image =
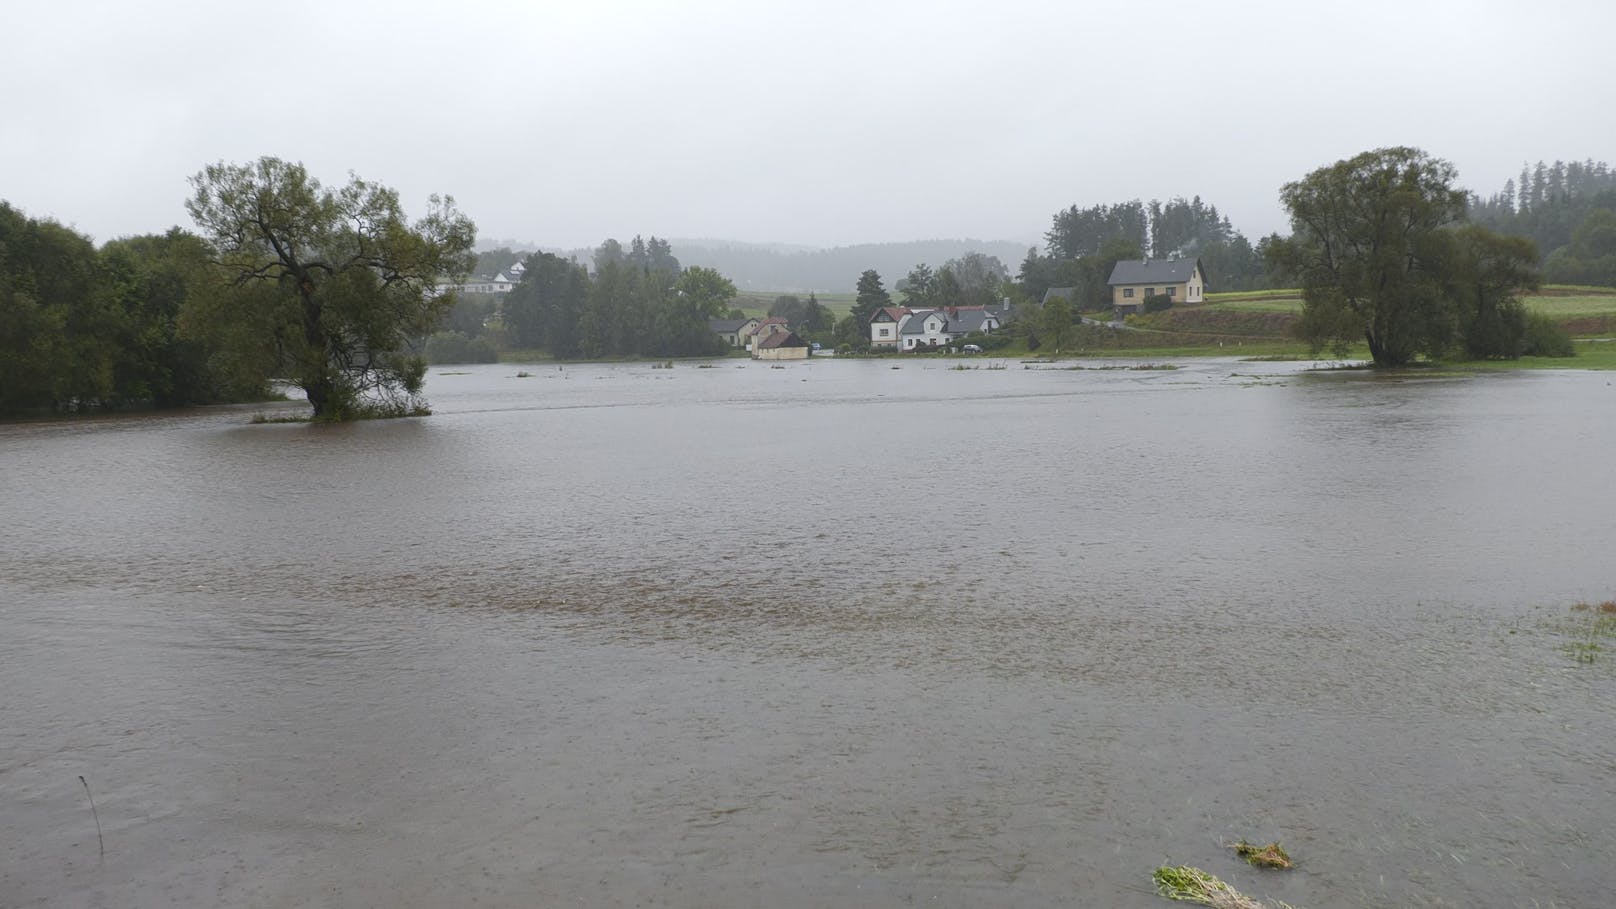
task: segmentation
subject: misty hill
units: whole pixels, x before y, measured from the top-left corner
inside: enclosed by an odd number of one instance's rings
[[[966,239],[945,239],[857,245],[818,249],[712,240],[671,239],[672,250],[682,265],[716,268],[740,289],[797,292],[852,293],[862,270],[871,269],[878,271],[889,289],[918,264],[925,263],[937,269],[947,261],[973,251],[997,257],[1014,275],[1030,244]]]

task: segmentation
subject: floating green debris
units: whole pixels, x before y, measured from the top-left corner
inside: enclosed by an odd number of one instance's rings
[[[1190,866],[1164,866],[1156,869],[1152,876],[1160,894],[1170,900],[1191,902],[1219,909],[1268,909],[1268,905],[1243,894],[1227,883],[1207,872]],[[1276,904],[1277,909],[1295,909],[1281,902]]]
[[[1263,846],[1259,846],[1242,839],[1231,847],[1252,866],[1257,867],[1280,869],[1288,869],[1293,867],[1293,863],[1285,850],[1277,841]]]

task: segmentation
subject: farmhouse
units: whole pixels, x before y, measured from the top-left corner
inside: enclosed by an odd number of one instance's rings
[[[1153,296],[1166,296],[1175,304],[1204,302],[1206,279],[1199,259],[1180,259],[1152,260],[1147,258],[1142,261],[1125,260],[1117,262],[1107,283],[1111,289],[1113,305],[1118,316],[1145,312],[1146,299]]]
[[[710,329],[720,336],[731,348],[741,348],[746,346],[757,329],[760,321],[754,317],[744,319],[709,319],[708,324]]]
[[[753,338],[762,338],[773,334],[786,332],[790,329],[787,321],[784,317],[772,316],[761,320],[753,333]]]
[[[809,355],[809,344],[793,331],[785,330],[755,337],[752,349],[752,358],[762,360],[776,360],[807,359]]]

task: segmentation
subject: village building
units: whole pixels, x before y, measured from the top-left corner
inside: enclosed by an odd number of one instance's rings
[[[1002,327],[1008,316],[1008,304],[990,306],[954,307],[939,309],[912,309],[905,307],[887,307],[876,311],[870,319],[870,341],[872,349],[892,349],[904,351],[929,350],[944,346],[968,334],[990,333]]]
[[[1205,273],[1198,258],[1153,260],[1147,258],[1141,261],[1128,260],[1117,262],[1107,283],[1111,289],[1113,306],[1118,316],[1144,313],[1147,297],[1166,296],[1174,305],[1204,302],[1206,289]]]
[[[753,333],[753,338],[759,338],[778,333],[783,333],[790,330],[787,320],[783,317],[773,316],[761,319]]]
[[[808,359],[810,352],[809,344],[793,331],[789,329],[755,337],[752,347],[752,358],[760,360],[781,360]]]
[[[1072,286],[1065,287],[1051,287],[1047,289],[1041,301],[1041,305],[1047,307],[1051,301],[1057,298],[1065,299],[1069,303],[1073,305],[1074,309],[1079,307],[1077,288]]]
[[[500,295],[508,294],[513,288],[515,281],[504,272],[500,272],[493,276],[475,276],[460,284],[441,283],[435,287],[439,294],[449,292]]]
[[[912,312],[907,307],[883,307],[872,313],[869,326],[871,349],[898,349],[899,341],[898,324]]]
[[[731,348],[746,348],[759,325],[759,320],[755,318],[743,319],[709,319],[708,324],[710,329],[720,336]]]

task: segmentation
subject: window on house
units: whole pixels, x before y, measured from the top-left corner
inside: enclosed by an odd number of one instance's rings
[[[1166,290],[1166,296],[1172,298],[1176,296],[1177,287],[1167,287]]]
[[[1156,295],[1156,288],[1152,287],[1147,287],[1145,294],[1148,297]]]
[[[889,336],[889,329],[885,327],[879,328],[879,337],[885,338]]]
[[[1123,296],[1126,298],[1130,298],[1134,297],[1134,289],[1130,287],[1131,288],[1123,288]]]

